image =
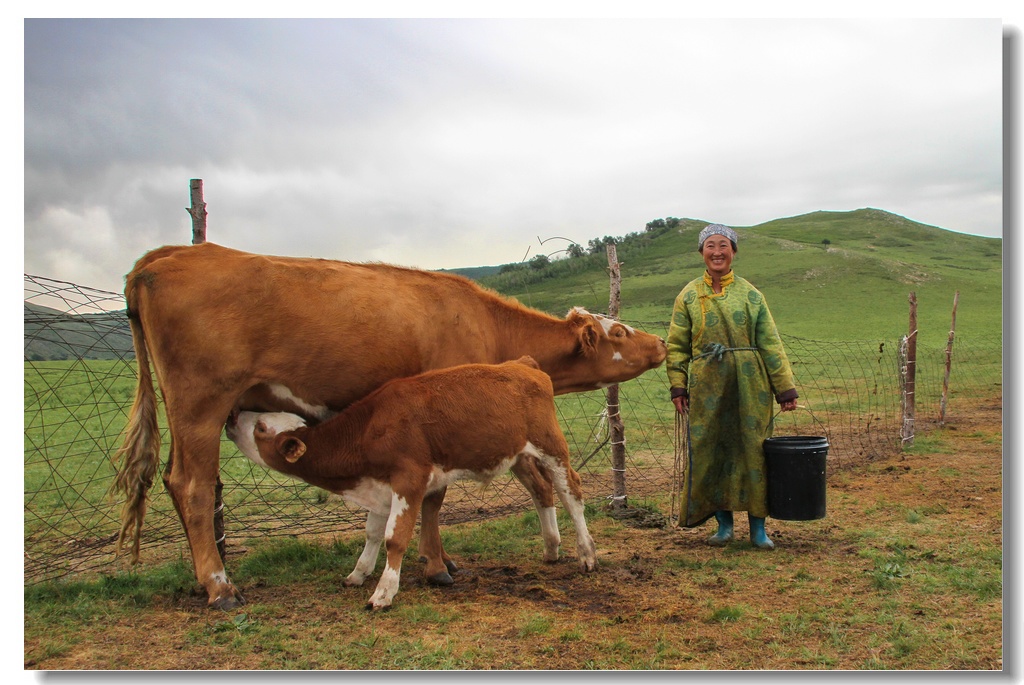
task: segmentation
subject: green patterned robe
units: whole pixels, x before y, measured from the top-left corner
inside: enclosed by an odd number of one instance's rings
[[[730,273],[722,279],[722,293],[714,294],[709,273],[687,284],[676,298],[668,338],[667,371],[671,387],[689,390],[689,458],[683,474],[680,521],[686,527],[699,526],[718,510],[747,511],[754,517],[767,517],[767,492],[763,441],[771,435],[774,398],[780,402],[797,398],[792,370],[773,319],[762,294],[747,281]]]

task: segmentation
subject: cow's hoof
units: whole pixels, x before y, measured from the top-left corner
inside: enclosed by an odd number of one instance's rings
[[[226,611],[238,608],[246,604],[245,599],[236,591],[233,595],[222,597],[211,600],[208,605],[208,608]]]
[[[426,578],[429,584],[441,586],[450,586],[454,584],[454,581],[451,575],[447,572],[440,572]]]
[[[453,575],[458,572],[459,569],[455,562],[449,559],[450,560],[444,560],[443,562],[448,571],[448,573]],[[420,556],[419,561],[424,564],[428,563],[428,559],[424,556]]]
[[[368,611],[375,612],[380,612],[387,611],[391,609],[391,605],[376,605],[372,602],[367,602],[364,608]]]

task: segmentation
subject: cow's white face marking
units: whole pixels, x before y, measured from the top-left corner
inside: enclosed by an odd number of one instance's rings
[[[620,362],[623,361],[623,357],[621,353],[618,351],[614,352],[614,353],[612,357],[612,361],[616,362]]]
[[[616,322],[612,319],[597,315],[592,315],[595,320],[600,323],[603,329],[606,336],[607,337],[610,333],[612,327]]]
[[[321,405],[313,405],[294,395],[289,388],[282,384],[276,383],[267,383],[268,387],[272,394],[279,399],[293,404],[308,415],[315,417],[322,421],[326,420],[335,414],[325,406]]]
[[[592,314],[582,307],[576,307],[572,310],[579,314],[585,316],[589,316],[602,326],[606,337],[610,335],[611,329],[616,325],[620,325],[631,334],[635,332],[635,329],[612,318],[597,314]]]

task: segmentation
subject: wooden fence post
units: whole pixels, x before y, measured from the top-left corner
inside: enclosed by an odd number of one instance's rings
[[[618,383],[608,387],[606,393],[606,407],[609,424],[609,434],[611,447],[613,484],[612,509],[623,509],[626,505],[624,426],[621,416]],[[609,243],[606,247],[610,278],[609,316],[616,319],[619,315],[620,295],[620,264],[617,260],[617,251],[615,243]]]
[[[203,199],[203,183],[202,179],[191,179],[190,184],[190,191],[191,207],[186,208],[192,218],[193,235],[192,244],[198,244],[206,242],[207,218],[206,204]]]
[[[959,291],[956,290],[953,303],[951,327],[949,334],[945,354],[945,368],[942,391],[940,402],[939,424],[944,425],[946,412],[951,364],[952,351],[955,335],[956,314],[959,296]]]
[[[915,406],[916,374],[917,307],[916,292],[911,292],[909,296],[910,311],[909,320],[909,331],[903,342],[903,355],[904,360],[903,373],[904,378],[902,403],[903,419],[900,438],[903,447],[913,446],[914,436]]]
[[[206,205],[203,195],[203,179],[190,179],[190,196],[191,206],[186,208],[192,219],[192,245],[206,243],[207,223],[207,216]],[[218,474],[215,492],[214,533],[218,551],[222,561],[226,561],[226,537],[224,515],[223,484]]]

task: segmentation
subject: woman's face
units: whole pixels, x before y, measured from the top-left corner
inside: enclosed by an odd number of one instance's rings
[[[724,236],[716,234],[708,237],[703,244],[702,254],[708,272],[713,276],[721,277],[729,273],[733,259],[735,254],[730,241]]]

